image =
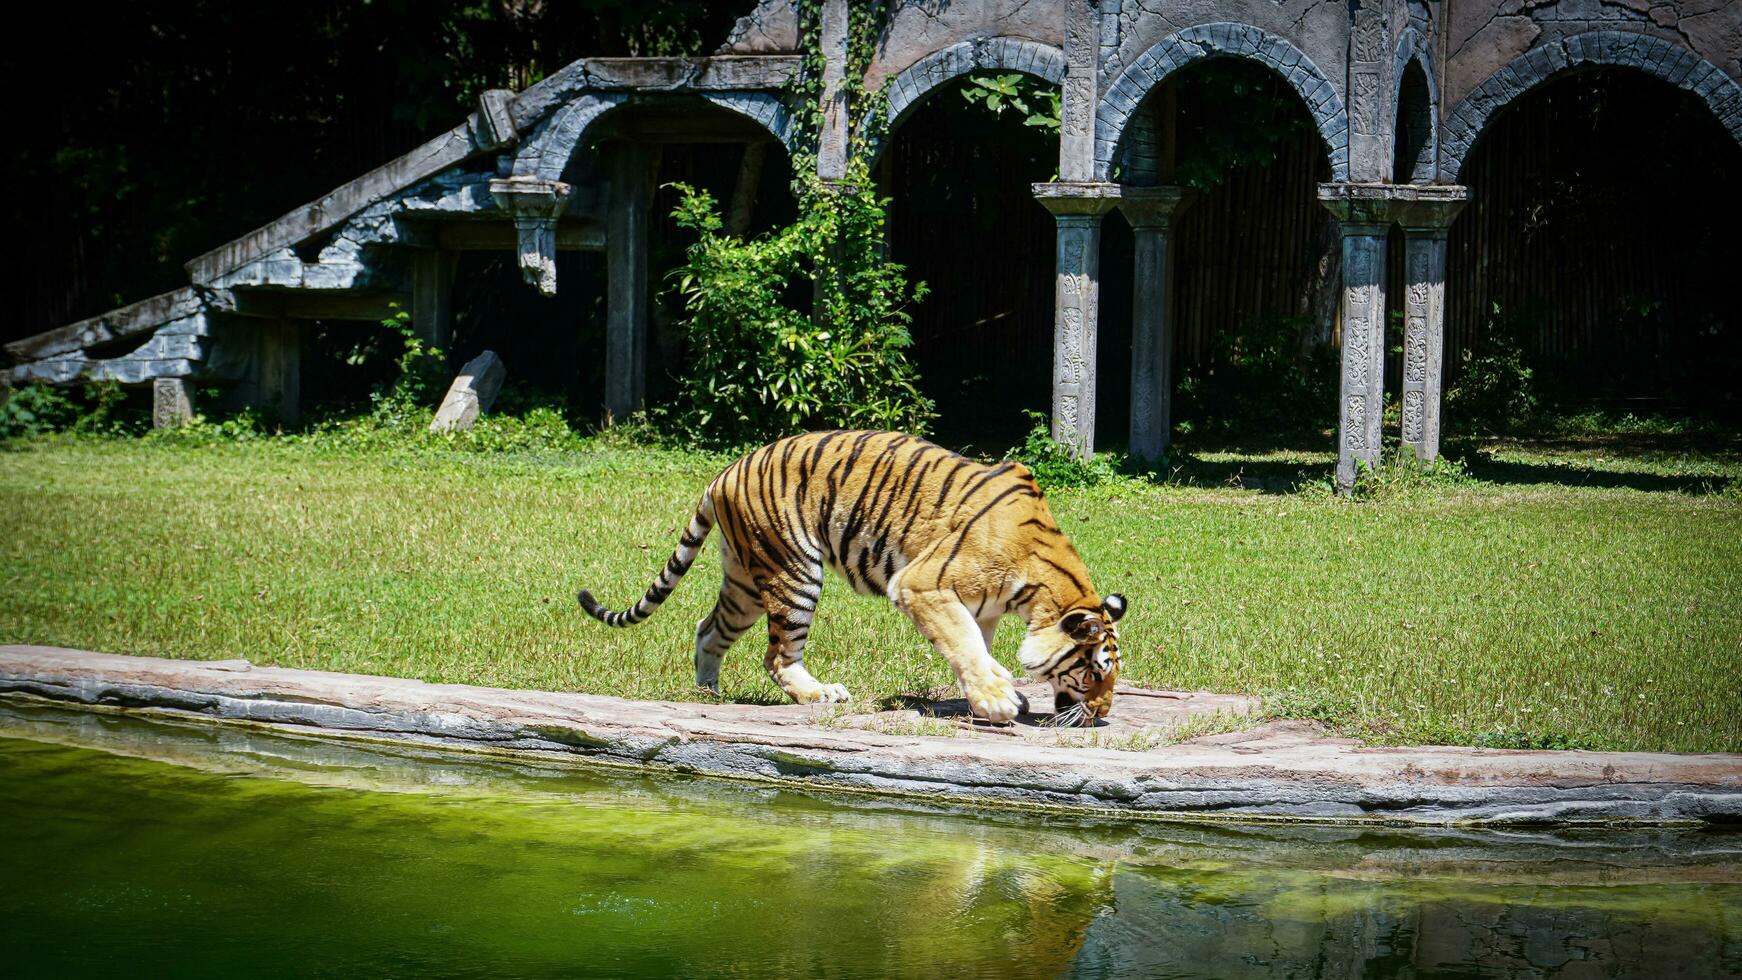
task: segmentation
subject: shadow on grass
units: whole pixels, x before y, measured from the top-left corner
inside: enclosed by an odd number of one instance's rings
[[[1714,473],[1679,475],[1643,472],[1626,472],[1600,468],[1575,462],[1548,463],[1501,460],[1477,453],[1462,458],[1476,480],[1503,485],[1552,485],[1674,493],[1699,496],[1726,493],[1735,481],[1730,477]]]
[[[1443,450],[1446,458],[1462,463],[1475,481],[1501,486],[1550,485],[1567,487],[1612,488],[1697,496],[1733,493],[1742,485],[1742,479],[1726,471],[1742,465],[1742,434],[1623,433],[1590,435],[1550,435],[1479,441],[1470,439],[1450,440]],[[1146,476],[1151,482],[1176,486],[1241,489],[1279,495],[1294,494],[1310,488],[1328,488],[1335,465],[1310,459],[1322,456],[1332,441],[1328,433],[1296,435],[1235,437],[1175,447],[1164,467]],[[1703,468],[1707,472],[1675,472]],[[1611,463],[1631,464],[1620,469]]]
[[[1585,435],[1556,434],[1508,439],[1490,443],[1462,440],[1446,449],[1448,457],[1460,460],[1477,480],[1502,485],[1556,485],[1572,487],[1610,488],[1693,495],[1723,494],[1735,489],[1736,477],[1722,472],[1669,472],[1669,465],[1709,464],[1715,467],[1733,466],[1742,461],[1742,439],[1732,434],[1617,433]],[[1604,465],[1605,460],[1591,458],[1597,456],[1632,462],[1650,469],[1630,471]],[[1498,459],[1496,453],[1527,457],[1523,459]]]
[[[1311,485],[1324,483],[1332,477],[1334,467],[1327,465],[1304,464],[1297,460],[1232,459],[1206,460],[1183,453],[1170,461],[1165,472],[1150,475],[1151,482],[1198,487],[1218,487],[1249,490],[1280,495],[1297,493]]]
[[[1294,433],[1232,434],[1173,446],[1165,463],[1157,471],[1139,475],[1154,483],[1187,487],[1240,489],[1280,495],[1297,493],[1313,485],[1328,485],[1334,473],[1334,463],[1311,461],[1312,457],[1322,457],[1335,443],[1331,433],[1298,432]],[[1206,456],[1233,457],[1210,460]]]

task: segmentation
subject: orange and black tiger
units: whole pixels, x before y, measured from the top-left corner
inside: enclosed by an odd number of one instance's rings
[[[1031,676],[1050,683],[1059,717],[1089,725],[1108,713],[1120,664],[1116,624],[1126,607],[1120,595],[1098,596],[1077,550],[1059,528],[1031,472],[1019,462],[984,465],[920,439],[891,432],[835,431],[794,436],[755,450],[730,465],[709,484],[673,555],[641,600],[629,610],[613,613],[582,591],[577,599],[588,614],[612,627],[631,626],[650,617],[690,568],[710,530],[718,527],[724,576],[715,607],[696,627],[695,658],[697,685],[717,691],[720,661],[727,650],[759,617],[767,617],[768,645],[763,664],[774,681],[796,702],[843,701],[850,697],[843,685],[819,683],[803,666],[805,644],[821,593],[825,565],[843,577],[858,593],[886,595],[911,620],[954,669],[973,712],[995,723],[1009,722],[1025,709],[1010,672],[990,656],[989,646],[999,620],[1011,614],[1028,622],[1018,660]]]

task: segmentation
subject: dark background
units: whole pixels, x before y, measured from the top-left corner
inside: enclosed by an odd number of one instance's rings
[[[750,2],[325,0],[282,6],[197,0],[21,7],[0,64],[13,99],[12,150],[6,155],[7,305],[0,340],[17,339],[185,284],[183,263],[410,149],[464,117],[483,88],[523,88],[579,56],[702,54],[717,49]],[[1602,69],[1570,74],[1532,90],[1495,118],[1465,167],[1474,200],[1452,232],[1447,322],[1448,385],[1456,380],[1463,350],[1478,350],[1498,331],[1520,341],[1545,388],[1566,404],[1735,416],[1742,346],[1731,281],[1742,264],[1742,152],[1696,97],[1633,71]],[[1022,409],[1045,409],[1049,384],[1052,250],[1049,216],[1033,202],[1026,184],[1053,176],[1053,137],[969,104],[954,85],[939,91],[892,135],[878,177],[892,196],[891,250],[933,293],[915,312],[915,358],[944,415],[938,428],[999,440],[1025,428]],[[1314,269],[1324,252],[1326,222],[1312,189],[1327,173],[1317,138],[1292,92],[1259,68],[1215,61],[1176,78],[1180,153],[1225,163],[1193,171],[1207,183],[1176,233],[1178,371],[1204,380],[1263,324],[1314,334]],[[544,302],[520,285],[510,256],[467,254],[456,296],[457,345],[499,344],[521,381],[578,399],[598,385],[584,370],[602,327],[602,256],[564,253],[559,299]],[[1130,233],[1116,213],[1107,220],[1103,261],[1100,415],[1104,443],[1123,435],[1129,333]],[[741,149],[718,144],[663,148],[658,180],[687,180],[729,197]],[[649,393],[657,398],[682,359],[670,298],[656,306]],[[788,162],[776,149],[764,174],[757,226],[781,219]],[[684,236],[656,221],[649,277],[655,283],[681,259]],[[323,394],[317,362],[307,363],[310,399],[343,395],[344,380]],[[511,337],[467,326],[510,323]],[[661,191],[655,208],[668,212],[674,195]]]

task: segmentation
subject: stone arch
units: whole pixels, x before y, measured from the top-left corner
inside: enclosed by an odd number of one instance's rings
[[[886,132],[892,132],[932,92],[957,78],[975,71],[992,69],[1025,73],[1062,85],[1066,68],[1064,53],[1059,49],[1036,41],[1013,37],[991,37],[959,42],[925,56],[885,83],[883,90],[888,95]],[[874,161],[882,146],[873,146],[871,156]]]
[[[1511,61],[1471,92],[1452,112],[1443,126],[1441,173],[1456,183],[1466,158],[1494,115],[1516,98],[1555,75],[1580,67],[1604,65],[1634,68],[1700,96],[1738,143],[1742,143],[1742,85],[1687,48],[1649,35],[1618,31],[1597,31],[1578,34],[1538,48]]]
[[[627,95],[620,93],[585,93],[564,104],[542,121],[522,143],[514,158],[512,169],[513,176],[559,181],[575,151],[580,146],[587,128],[606,113],[628,102]]]
[[[1286,40],[1251,25],[1225,22],[1199,25],[1181,31],[1157,42],[1125,68],[1109,87],[1098,106],[1095,139],[1095,179],[1107,180],[1134,113],[1153,87],[1178,70],[1201,60],[1218,57],[1242,58],[1258,62],[1279,74],[1302,98],[1325,145],[1334,181],[1347,181],[1349,169],[1347,113],[1336,89],[1308,56]]]
[[[1434,182],[1440,132],[1439,99],[1430,47],[1415,27],[1409,27],[1403,32],[1396,49],[1393,62],[1393,176],[1395,181],[1422,184]],[[1411,139],[1411,146],[1396,145],[1397,135],[1407,129],[1413,134],[1416,129],[1424,130],[1420,139]],[[1406,76],[1420,80],[1422,90],[1415,93],[1406,89]],[[1420,74],[1415,76],[1407,76],[1412,67]]]
[[[588,92],[564,104],[539,124],[522,144],[513,161],[512,174],[517,177],[529,177],[553,181],[560,180],[575,152],[583,144],[587,130],[602,117],[613,110],[636,103],[636,99],[626,93]],[[708,103],[754,120],[790,150],[795,136],[792,113],[784,101],[773,93],[755,91],[699,92]]]
[[[758,123],[779,141],[791,153],[797,138],[793,115],[787,103],[780,97],[771,93],[755,91],[735,91],[731,92],[709,92],[701,94],[709,103],[744,116]]]

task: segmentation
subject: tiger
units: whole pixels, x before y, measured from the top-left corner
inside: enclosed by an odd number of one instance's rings
[[[768,645],[763,664],[769,676],[795,703],[844,702],[852,698],[844,685],[819,681],[804,666],[805,647],[828,568],[861,594],[886,596],[952,668],[973,714],[992,724],[1006,725],[1028,710],[1010,671],[991,657],[990,646],[999,620],[1015,614],[1028,624],[1017,658],[1030,677],[1051,685],[1055,724],[1095,725],[1109,714],[1121,661],[1116,625],[1127,608],[1123,595],[1098,596],[1081,557],[1057,523],[1032,472],[1020,462],[982,464],[920,438],[895,432],[835,430],[786,437],[741,456],[710,481],[675,550],[640,600],[626,611],[609,611],[584,589],[576,596],[584,612],[610,627],[632,627],[653,615],[689,570],[710,531],[718,528],[723,575],[715,606],[696,626],[694,658],[697,686],[718,695],[720,665],[727,650],[760,618],[766,617]]]

